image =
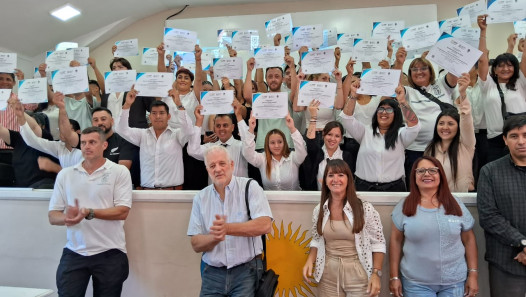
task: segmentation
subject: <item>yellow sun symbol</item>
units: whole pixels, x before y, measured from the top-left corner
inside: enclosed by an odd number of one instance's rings
[[[288,225],[288,230],[285,235],[284,225],[282,220],[280,229],[276,226],[275,222],[272,223],[273,233],[268,235],[267,242],[267,249],[268,253],[267,264],[268,268],[272,268],[279,276],[277,291],[278,296],[288,297],[292,294],[295,297],[299,295],[304,296],[315,296],[310,286],[303,280],[302,269],[307,259],[309,250],[309,245],[311,238],[305,239],[307,230],[303,231],[298,239],[301,229],[301,225],[293,232],[291,227],[292,221]]]

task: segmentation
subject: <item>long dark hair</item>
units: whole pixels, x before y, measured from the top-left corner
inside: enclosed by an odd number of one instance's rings
[[[458,150],[460,142],[460,117],[456,109],[446,109],[438,115],[436,122],[432,140],[431,141],[426,148],[423,155],[433,156],[433,158],[436,154],[436,145],[442,141],[437,131],[438,124],[441,118],[445,116],[449,116],[455,120],[457,124],[457,130],[456,134],[453,138],[451,143],[447,151],[452,172],[453,180],[456,185],[458,162]]]
[[[416,183],[416,170],[419,163],[424,159],[433,163],[435,167],[439,167],[440,182],[436,193],[435,194],[438,201],[444,208],[446,215],[462,216],[462,210],[450,191],[444,171],[443,167],[437,159],[431,156],[424,156],[417,159],[413,164],[410,176],[410,191],[404,202],[402,211],[404,215],[410,217],[416,214],[417,207],[420,202],[421,196],[420,191]]]
[[[506,84],[506,88],[510,90],[516,90],[515,86],[516,82],[519,77],[519,70],[520,68],[518,59],[513,54],[509,53],[504,53],[497,56],[494,60],[491,66],[491,76],[495,83],[498,84],[498,78],[495,72],[495,68],[501,64],[511,64],[514,68],[514,72]]]
[[[350,206],[353,214],[353,220],[352,224],[353,226],[352,233],[360,233],[365,223],[363,205],[361,200],[357,196],[352,173],[347,163],[340,159],[334,159],[328,161],[324,172],[321,192],[321,196],[319,212],[317,224],[317,232],[321,235],[323,234],[322,225],[324,214],[323,206],[328,199],[329,201],[329,210],[332,202],[332,197],[331,192],[326,183],[328,173],[344,173],[348,179],[346,193],[346,199]],[[342,213],[345,219],[345,215],[342,207]]]
[[[393,99],[388,99],[381,101],[378,105],[378,107],[385,105],[388,105],[393,108],[394,112],[394,116],[393,121],[390,126],[388,130],[385,134],[385,149],[388,150],[391,148],[394,149],[396,142],[398,138],[398,131],[403,125],[403,116],[401,110],[397,101]],[[378,125],[378,113],[375,113],[375,116],[372,117],[372,122],[373,136],[381,136],[377,131]]]

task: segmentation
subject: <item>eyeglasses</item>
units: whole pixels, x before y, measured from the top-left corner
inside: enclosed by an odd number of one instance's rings
[[[415,169],[416,174],[419,175],[424,175],[427,171],[430,175],[434,175],[438,174],[439,170],[439,168],[437,167],[432,167],[430,168],[419,168]]]
[[[383,112],[390,114],[394,112],[394,109],[391,107],[380,107],[378,108],[377,109],[377,113],[385,113]]]
[[[429,70],[429,67],[427,66],[425,66],[420,68],[414,67],[415,68],[410,68],[411,72],[424,72]]]

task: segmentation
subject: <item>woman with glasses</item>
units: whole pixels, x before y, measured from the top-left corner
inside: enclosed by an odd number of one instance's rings
[[[448,73],[437,78],[431,62],[423,57],[414,59],[410,64],[408,74],[409,86],[405,87],[405,93],[408,103],[418,117],[421,127],[420,131],[414,142],[406,148],[405,172],[407,177],[411,174],[409,171],[414,161],[418,158],[422,156],[426,147],[431,140],[433,135],[434,125],[437,117],[444,107],[452,107],[454,92],[457,81],[457,77]],[[407,53],[403,47],[400,47],[396,55],[399,67],[401,67],[406,58]]]
[[[478,282],[477,249],[475,236],[473,231],[474,219],[462,202],[451,194],[442,165],[438,160],[430,156],[425,156],[415,161],[411,171],[409,195],[397,204],[392,213],[392,225],[389,251],[390,277],[390,292],[394,297],[431,296],[445,296],[452,297],[475,296],[478,292]]]
[[[411,144],[417,136],[420,129],[419,120],[405,99],[403,86],[399,86],[396,90],[396,99],[387,99],[380,102],[375,115],[372,119],[371,126],[365,125],[358,121],[353,115],[356,102],[357,90],[361,83],[357,81],[351,87],[351,95],[341,115],[343,126],[360,145],[357,161],[355,177],[356,189],[360,191],[406,191],[404,176],[404,149]],[[407,123],[407,128],[403,124],[404,116]]]
[[[475,134],[470,102],[466,94],[470,82],[470,78],[469,74],[465,73],[458,79],[458,88],[460,95],[455,102],[459,109],[448,109],[440,113],[436,122],[433,138],[423,154],[437,158],[441,163],[445,170],[444,172],[451,192],[466,192],[474,190],[474,180],[472,166],[472,162],[475,151]]]
[[[520,64],[517,58],[511,53],[505,53],[497,56],[491,66],[491,73],[489,70],[488,51],[486,45],[486,32],[487,28],[486,19],[487,15],[482,15],[477,18],[480,33],[479,48],[483,53],[479,61],[479,67],[478,69],[480,81],[481,93],[484,94],[483,99],[484,110],[487,127],[488,151],[487,162],[490,162],[506,155],[507,151],[502,135],[502,130],[505,118],[512,114],[526,113],[526,60],[523,55]],[[510,50],[513,51],[513,43]]]

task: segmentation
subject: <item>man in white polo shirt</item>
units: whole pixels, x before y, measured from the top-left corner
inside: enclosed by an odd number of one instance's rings
[[[57,177],[49,208],[49,220],[52,225],[67,225],[67,241],[58,268],[56,277],[59,296],[84,296],[91,276],[93,283],[94,296],[120,296],[123,283],[128,277],[129,270],[126,252],[125,235],[123,226],[132,204],[132,185],[129,171],[125,166],[113,163],[103,157],[103,152],[107,145],[104,131],[98,127],[89,127],[82,131],[81,140],[81,148],[84,161],[75,166],[63,169]]]

